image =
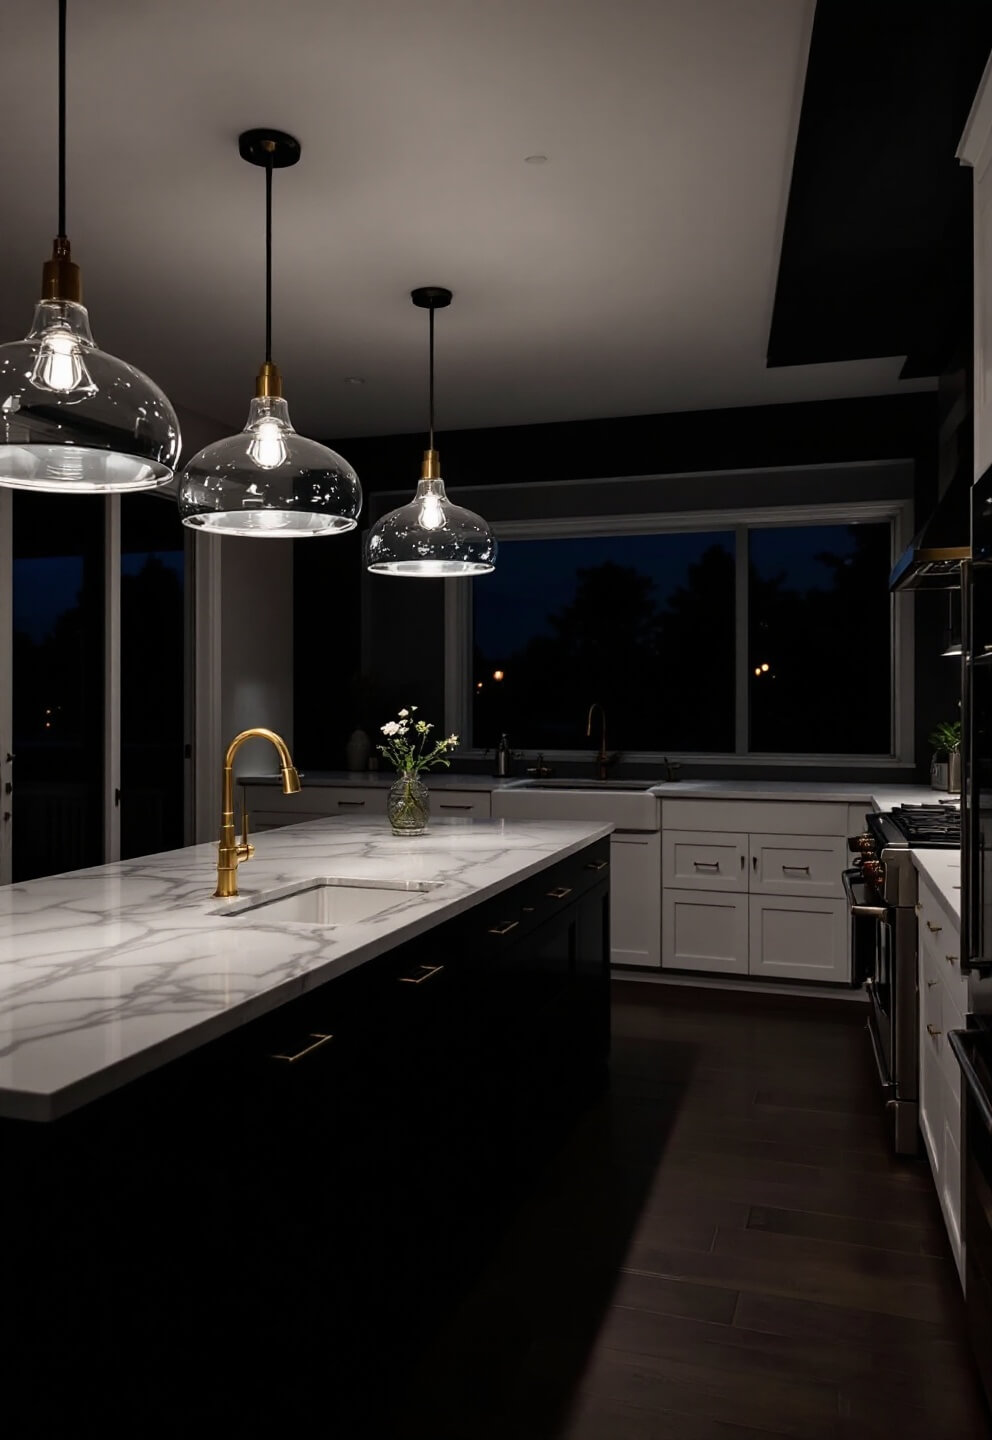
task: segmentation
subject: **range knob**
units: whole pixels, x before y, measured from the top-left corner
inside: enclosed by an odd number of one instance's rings
[[[876,859],[868,859],[863,862],[862,870],[863,876],[879,889],[884,886],[885,870],[884,863]]]

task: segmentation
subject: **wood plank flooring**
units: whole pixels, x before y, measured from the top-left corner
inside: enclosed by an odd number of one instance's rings
[[[426,1352],[392,1429],[398,1440],[731,1440],[916,1440],[986,1440],[992,1429],[968,1354],[960,1292],[926,1162],[901,1161],[890,1155],[861,1007],[616,982],[611,1092],[582,1119],[539,1179],[484,1272]]]

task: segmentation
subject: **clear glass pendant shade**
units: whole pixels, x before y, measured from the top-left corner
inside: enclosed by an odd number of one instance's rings
[[[178,499],[182,523],[218,534],[260,538],[298,538],[341,533],[355,528],[362,501],[361,487],[354,469],[338,453],[297,433],[290,422],[287,404],[281,397],[268,395],[253,397],[244,431],[203,448],[188,462],[181,475]]]
[[[162,486],[172,479],[181,444],[179,423],[170,402],[154,382],[136,368],[98,349],[93,341],[86,307],[74,301],[48,298],[37,304],[31,330],[25,339],[0,346],[0,485],[63,493],[138,491]]]
[[[370,572],[411,577],[451,577],[484,574],[494,570],[497,547],[492,531],[482,517],[448,500],[440,475],[422,476],[413,500],[379,519],[368,532],[365,548],[366,565]],[[428,457],[424,468],[432,468]]]

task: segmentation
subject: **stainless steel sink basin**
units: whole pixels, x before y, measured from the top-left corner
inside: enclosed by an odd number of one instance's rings
[[[637,780],[630,779],[604,780],[585,778],[577,779],[552,778],[521,781],[519,788],[525,788],[543,790],[574,790],[589,789],[599,791],[623,791],[644,792],[663,782],[659,779]]]
[[[350,924],[371,918],[397,905],[410,896],[429,892],[444,882],[438,881],[385,882],[327,878],[308,881],[294,889],[253,895],[243,898],[222,912],[228,918],[251,917],[262,923],[283,922],[333,926]]]

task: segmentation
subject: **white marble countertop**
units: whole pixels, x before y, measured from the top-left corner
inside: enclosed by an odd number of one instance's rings
[[[664,798],[715,798],[761,800],[829,801],[874,804],[878,810],[887,810],[898,804],[915,803],[933,803],[960,799],[922,785],[890,784],[877,781],[846,781],[734,780],[714,779],[710,780],[683,780],[661,784],[652,788],[651,792]]]
[[[239,869],[240,900],[215,899],[216,845],[211,843],[0,888],[0,1118],[47,1120],[56,1118],[468,909],[611,832],[611,825],[586,822],[436,820],[422,838],[396,839],[381,820],[335,818],[301,823],[255,836],[256,856]],[[265,909],[235,917],[224,913],[251,895],[289,893],[310,879],[332,877],[375,882],[444,882],[431,892],[397,892],[395,904],[372,919],[335,927],[267,920]]]
[[[662,798],[716,798],[761,800],[830,801],[872,804],[881,811],[906,803],[930,803],[958,798],[922,785],[890,784],[877,781],[835,781],[743,780],[713,779],[669,781],[652,786],[646,781],[646,789]],[[503,778],[441,770],[428,772],[425,779],[430,789],[452,789],[490,792],[504,788],[522,788],[527,777],[519,775]],[[339,786],[365,788],[387,788],[396,777],[389,768],[373,772],[327,771],[301,771],[303,786]],[[281,773],[239,775],[238,782],[244,784],[281,785]],[[556,779],[569,778],[555,774]]]
[[[959,850],[930,850],[913,848],[911,852],[913,862],[918,872],[927,879],[931,886],[935,890],[950,914],[960,922],[961,900],[961,859]]]

